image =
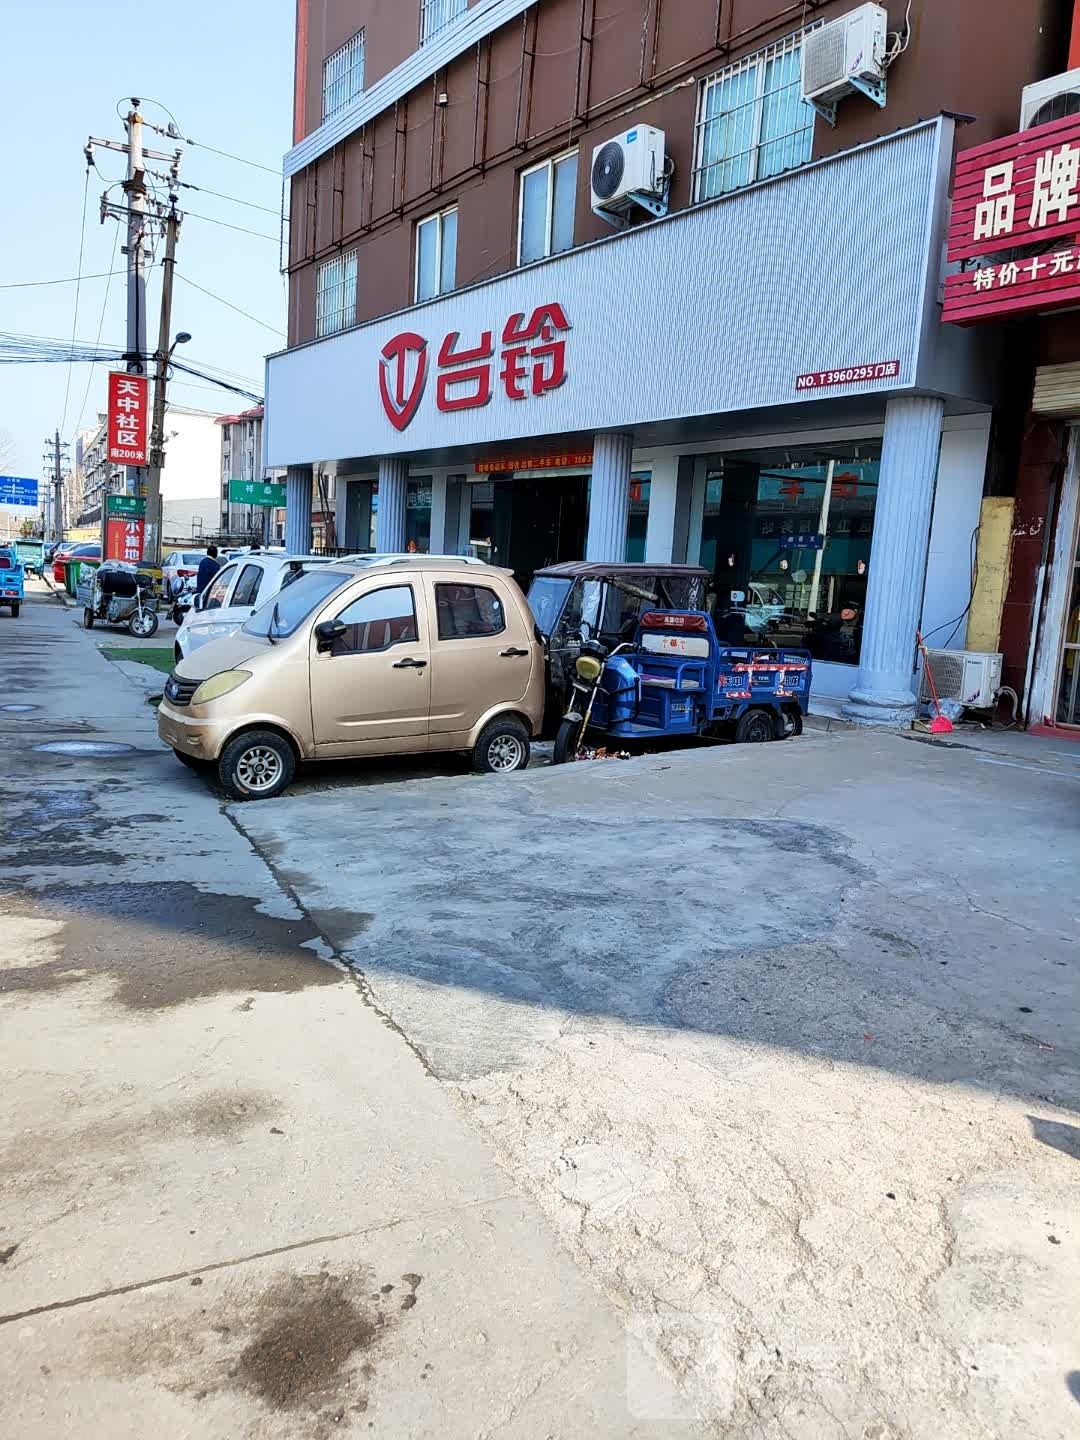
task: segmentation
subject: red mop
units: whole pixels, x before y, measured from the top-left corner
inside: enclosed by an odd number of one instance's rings
[[[941,734],[952,733],[954,729],[952,722],[942,713],[926,648],[921,632],[917,630],[917,642],[922,654],[924,669],[931,693],[936,713],[929,726],[930,734]]]

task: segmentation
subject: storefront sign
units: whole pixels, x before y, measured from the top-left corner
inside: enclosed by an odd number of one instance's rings
[[[585,468],[591,466],[594,453],[590,450],[553,455],[537,456],[515,456],[478,460],[474,464],[475,473],[482,474],[513,473],[518,471],[541,470],[555,470],[571,468]]]
[[[888,379],[893,380],[900,378],[900,360],[891,360],[858,365],[850,367],[812,372],[796,376],[795,391],[803,391],[856,384]]]
[[[776,542],[778,548],[794,550],[809,549],[824,549],[825,537],[822,533],[803,532],[777,537]]]
[[[571,328],[559,303],[538,306],[527,319],[524,311],[510,316],[502,329],[497,379],[503,393],[510,401],[524,401],[562,387],[567,377],[565,335]],[[435,408],[443,414],[486,407],[493,398],[496,378],[494,330],[482,330],[475,345],[454,329],[443,337],[438,351]],[[430,365],[429,340],[416,332],[408,331],[394,336],[380,350],[379,387],[384,413],[397,430],[404,431],[411,424],[425,395]]]
[[[287,486],[283,483],[256,481],[230,480],[228,490],[229,503],[271,507],[285,507]]]
[[[978,264],[946,278],[943,319],[956,323],[969,323],[1001,316],[1075,305],[1080,297],[1080,252],[1073,243],[1080,234],[1080,115],[1073,115],[963,152],[957,157],[948,251],[949,262],[979,260]]]
[[[141,466],[146,464],[148,459],[148,381],[145,376],[129,374],[125,372],[110,372],[108,378],[108,460],[113,463]]]

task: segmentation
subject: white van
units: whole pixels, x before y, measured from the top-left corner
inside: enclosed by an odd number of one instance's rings
[[[234,634],[250,617],[258,606],[277,593],[306,569],[327,564],[330,556],[292,556],[278,551],[239,555],[225,563],[188,612],[175,637],[174,654],[176,661],[183,659],[208,642]]]

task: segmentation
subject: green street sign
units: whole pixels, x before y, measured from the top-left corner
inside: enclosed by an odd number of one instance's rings
[[[106,499],[106,514],[111,515],[127,515],[141,517],[145,515],[146,507],[146,501],[145,497],[133,495],[109,495]]]
[[[257,481],[229,480],[229,503],[276,507],[284,507],[286,503],[286,484],[280,483]]]

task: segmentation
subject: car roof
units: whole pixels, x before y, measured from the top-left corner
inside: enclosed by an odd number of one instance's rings
[[[375,570],[401,569],[427,571],[452,571],[461,567],[463,575],[477,571],[509,575],[513,572],[479,560],[474,557],[414,553],[405,554],[362,556],[334,561],[334,568],[348,571],[356,576],[366,575]]]
[[[534,572],[534,577],[549,576],[572,579],[577,578],[600,579],[611,577],[635,578],[649,576],[710,578],[711,572],[706,567],[671,563],[575,561],[565,561],[543,567]]]

